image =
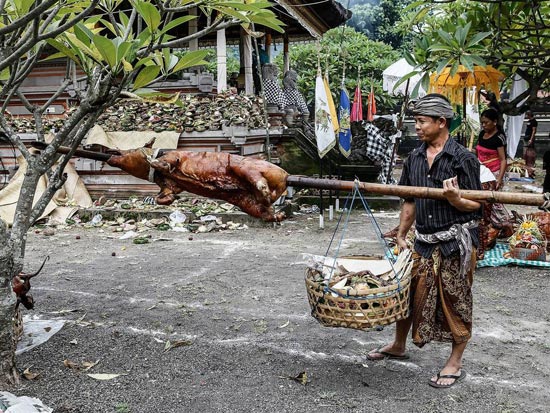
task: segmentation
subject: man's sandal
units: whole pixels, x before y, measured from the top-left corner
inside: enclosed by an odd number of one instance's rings
[[[439,373],[437,375],[437,379],[434,381],[430,379],[429,384],[431,386],[435,388],[449,388],[456,384],[456,383],[460,381],[466,376],[466,372],[465,372],[461,370],[460,374],[449,374],[443,375]],[[439,384],[436,382],[440,379],[454,379],[454,381],[448,384]]]

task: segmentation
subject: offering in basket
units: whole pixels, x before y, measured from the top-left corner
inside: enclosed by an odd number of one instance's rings
[[[510,247],[510,253],[512,257],[519,259],[535,261],[546,261],[546,239],[535,220],[525,219],[521,223],[518,229],[508,240]]]
[[[398,256],[395,263],[383,258],[360,256],[333,258],[321,257],[307,266],[305,279],[309,302],[312,310],[312,316],[325,326],[359,329],[369,329],[390,324],[408,316],[410,277],[412,265],[411,250],[404,250]]]

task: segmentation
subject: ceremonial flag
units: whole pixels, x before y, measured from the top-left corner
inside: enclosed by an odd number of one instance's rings
[[[362,107],[362,98],[360,84],[359,82],[355,90],[354,99],[351,112],[350,119],[351,122],[358,122],[363,120]]]
[[[375,97],[373,89],[373,87],[371,84],[371,89],[368,98],[367,120],[368,121],[372,122],[374,120],[374,116],[376,113],[376,104]]]
[[[325,83],[319,70],[316,78],[315,99],[315,133],[319,155],[321,158],[335,146],[336,140],[332,117],[330,111]]]
[[[327,97],[327,101],[329,106],[331,117],[335,134],[338,133],[339,129],[338,118],[337,112],[332,96],[329,85],[328,79],[328,75],[326,73],[323,80]]]
[[[346,89],[342,86],[340,97],[338,116],[339,122],[339,147],[342,154],[347,158],[351,153],[351,148],[352,136],[350,126],[350,100]]]

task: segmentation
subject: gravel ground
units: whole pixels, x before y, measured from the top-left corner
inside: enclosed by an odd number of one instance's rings
[[[34,381],[23,380],[21,385],[7,390],[15,394],[37,397],[56,412],[386,412],[451,412],[546,412],[550,403],[550,331],[549,270],[512,267],[478,269],[475,282],[474,336],[465,354],[466,380],[449,390],[432,389],[426,382],[442,367],[451,346],[434,342],[421,350],[410,345],[408,361],[369,362],[366,353],[392,338],[394,327],[368,332],[323,327],[311,317],[303,280],[305,264],[301,253],[324,254],[334,230],[335,221],[327,222],[324,230],[319,230],[316,216],[299,215],[278,225],[230,231],[195,234],[151,230],[152,243],[137,245],[107,230],[74,228],[56,230],[55,236],[30,233],[27,254],[28,269],[36,268],[46,254],[52,255],[42,274],[32,281],[36,307],[29,315],[43,319],[64,319],[68,323],[46,343],[17,356],[18,367],[40,374]],[[368,218],[357,211],[352,214],[341,251],[375,253],[381,250]],[[398,221],[397,212],[375,214],[383,232],[393,227]],[[79,365],[98,362],[86,372],[65,366],[65,359]],[[121,374],[110,380],[94,380],[87,373]],[[291,378],[305,371],[309,382],[304,386]],[[177,346],[166,350],[168,341]]]

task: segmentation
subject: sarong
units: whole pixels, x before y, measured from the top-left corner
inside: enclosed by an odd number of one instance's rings
[[[436,247],[431,257],[426,258],[414,253],[415,259],[411,289],[412,338],[415,345],[422,347],[431,341],[452,342],[459,344],[466,342],[471,338],[472,326],[472,309],[473,305],[471,288],[473,280],[473,274],[476,264],[476,249],[472,250],[471,265],[465,277],[460,275],[460,254],[457,252],[448,257],[443,257],[438,247]]]

